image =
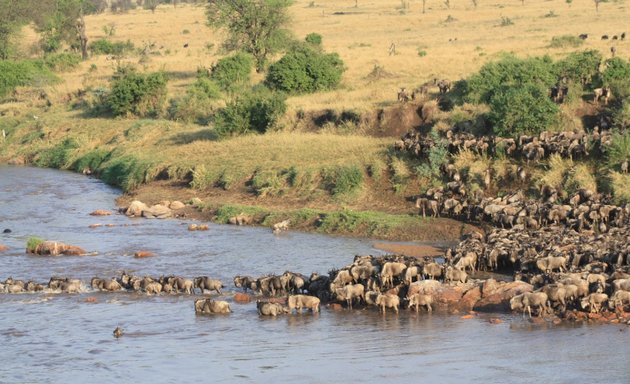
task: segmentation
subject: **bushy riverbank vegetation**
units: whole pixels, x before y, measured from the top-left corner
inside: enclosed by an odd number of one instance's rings
[[[501,195],[520,189],[536,199],[545,184],[560,190],[559,203],[581,188],[612,196],[619,204],[629,201],[628,189],[630,64],[627,58],[628,42],[622,32],[625,9],[616,3],[605,4],[596,12],[583,4],[562,8],[553,3],[554,19],[540,13],[540,3],[501,5],[512,23],[505,24],[491,6],[416,9],[412,6],[396,9],[382,1],[347,9],[329,2],[284,4],[273,40],[264,52],[252,45],[242,27],[221,23],[219,10],[192,4],[160,5],[153,9],[134,9],[118,4],[114,11],[93,7],[81,17],[88,38],[86,55],[61,53],[64,49],[81,51],[81,34],[54,34],[39,19],[29,27],[23,15],[14,19],[0,76],[2,146],[0,159],[85,172],[130,192],[147,183],[159,182],[190,189],[201,196],[233,194],[240,203],[262,206],[284,200],[291,207],[324,208],[328,212],[360,211],[415,214],[415,196],[452,181],[442,169],[450,164],[462,174],[467,191]],[[495,136],[518,139],[565,131],[589,137],[607,132],[610,141],[600,148],[584,141],[585,155],[510,156],[510,144],[501,143],[491,150],[469,148],[449,150],[449,135],[466,133],[478,138]],[[424,153],[396,150],[394,143],[410,130],[436,143]],[[408,99],[418,89],[414,99],[397,103],[395,94],[403,86]],[[582,44],[559,44],[571,36]],[[422,26],[419,38],[413,34],[419,18]],[[600,40],[600,30],[611,36],[609,40]],[[491,174],[491,183],[484,185],[485,173]],[[18,49],[32,44],[31,52]],[[506,39],[496,39],[499,29]]]

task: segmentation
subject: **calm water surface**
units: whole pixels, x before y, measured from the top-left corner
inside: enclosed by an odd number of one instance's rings
[[[29,382],[92,382],[96,380],[165,383],[199,380],[224,383],[293,382],[346,382],[533,383],[630,383],[630,329],[622,326],[599,325],[561,326],[533,325],[518,316],[498,315],[506,322],[492,325],[485,316],[465,321],[458,316],[406,313],[381,315],[372,310],[332,311],[323,308],[321,313],[268,318],[258,317],[254,304],[231,303],[234,313],[228,316],[195,316],[191,296],[148,297],[127,293],[108,294],[89,292],[78,294],[0,294],[0,383]],[[130,219],[120,215],[93,218],[87,214],[97,209],[115,210],[114,200],[121,192],[82,175],[44,169],[0,166],[0,229],[11,228],[11,234],[0,234],[0,242],[11,249],[0,255],[0,281],[11,277],[45,283],[52,274],[87,280],[94,276],[113,277],[125,270],[138,275],[180,274],[189,277],[207,275],[222,279],[228,287],[222,299],[231,301],[233,275],[240,274],[260,275],[291,270],[308,274],[350,264],[355,254],[379,254],[369,240],[340,238],[290,232],[274,237],[268,229],[213,225],[205,232],[188,232],[183,221]],[[86,257],[42,257],[26,255],[23,250],[29,236],[62,241],[99,254]],[[134,260],[133,253],[139,249],[153,250],[158,257]],[[111,332],[119,325],[127,332],[121,339],[114,339]],[[93,223],[111,224],[115,227],[87,228]],[[85,302],[88,297],[96,297],[96,303]]]

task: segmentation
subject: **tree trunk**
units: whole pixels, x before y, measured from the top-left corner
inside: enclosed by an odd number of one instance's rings
[[[79,19],[77,22],[77,31],[80,43],[80,46],[83,60],[87,60],[88,58],[87,44],[88,40],[86,33],[86,30],[84,18],[82,12]]]

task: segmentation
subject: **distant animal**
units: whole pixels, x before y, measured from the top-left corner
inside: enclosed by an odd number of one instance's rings
[[[424,294],[416,293],[409,298],[409,310],[413,307],[415,307],[416,312],[420,312],[419,311],[420,306],[426,306],[428,312],[432,312],[432,308],[431,305],[433,301],[432,300],[432,296]]]
[[[612,40],[618,40],[618,36],[616,35],[615,34],[612,38]]]
[[[189,46],[188,42],[187,44],[186,42],[183,46],[184,48],[188,48]]]
[[[588,38],[588,34],[580,34],[579,37],[580,39],[585,40]]]
[[[117,326],[113,332],[113,336],[117,338],[121,337],[124,333],[123,329]]]
[[[291,311],[294,309],[299,313],[301,313],[303,308],[307,308],[314,312],[319,312],[320,304],[320,299],[316,297],[312,296],[304,295],[290,295],[287,300],[288,306]]]
[[[281,304],[269,302],[263,302],[259,300],[257,302],[257,307],[259,315],[268,316],[277,316],[283,314],[290,313],[290,309],[281,305]]]
[[[198,299],[194,301],[195,313],[208,314],[226,314],[232,312],[229,303],[225,301],[217,301],[210,299]]]
[[[616,53],[616,47],[612,46],[611,47],[610,49],[612,57],[615,57]]]
[[[405,103],[409,101],[409,96],[406,90],[403,86],[397,94],[397,100],[400,102]]]
[[[386,308],[393,308],[396,313],[399,313],[400,299],[397,295],[387,294],[379,294],[376,299],[376,305],[380,307],[380,310],[384,313],[386,313]]]
[[[601,40],[605,40],[609,39],[609,36],[607,35],[602,35]]]
[[[620,38],[621,40],[625,40],[626,34],[624,31],[622,34],[621,32]]]
[[[199,288],[202,294],[203,294],[205,290],[210,290],[208,291],[214,290],[220,295],[222,294],[221,290],[224,286],[220,280],[215,279],[211,279],[206,276],[196,277],[193,281],[193,292],[195,288]]]

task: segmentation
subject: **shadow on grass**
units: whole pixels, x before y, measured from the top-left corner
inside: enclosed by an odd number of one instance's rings
[[[202,129],[194,132],[190,132],[180,133],[173,136],[168,139],[170,143],[178,145],[188,144],[197,141],[207,140],[208,141],[215,141],[219,139],[218,135],[213,131],[209,129]]]

